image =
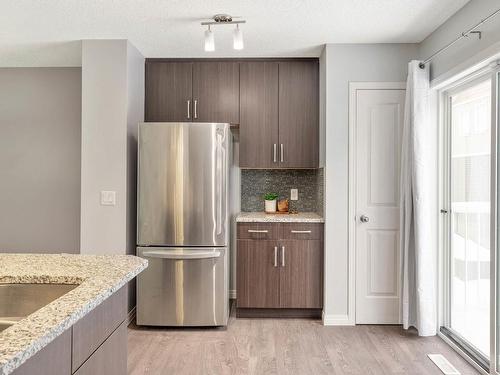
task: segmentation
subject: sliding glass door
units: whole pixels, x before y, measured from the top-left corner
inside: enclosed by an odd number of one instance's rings
[[[442,333],[457,347],[472,358],[483,370],[490,371],[490,364],[496,363],[492,350],[499,346],[492,339],[496,335],[492,329],[493,315],[497,303],[495,270],[496,196],[496,164],[496,123],[495,119],[496,107],[496,77],[488,70],[483,75],[456,86],[444,93],[443,165],[442,169],[444,176],[442,201],[443,227],[443,292],[444,297]]]
[[[450,328],[483,354],[489,357],[490,341],[489,331],[490,297],[490,179],[491,111],[491,81],[487,79],[457,92],[451,96],[451,130],[450,191],[451,224],[450,253],[451,257],[450,302]]]

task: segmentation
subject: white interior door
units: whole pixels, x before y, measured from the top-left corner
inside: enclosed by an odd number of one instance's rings
[[[400,259],[399,236],[399,180],[401,137],[404,113],[405,89],[358,89],[356,93],[355,150],[355,212],[356,290],[356,324],[400,324]]]

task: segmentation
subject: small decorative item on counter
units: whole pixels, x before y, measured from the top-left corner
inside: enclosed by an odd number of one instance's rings
[[[276,203],[278,196],[278,194],[274,193],[268,193],[264,195],[265,205],[265,212],[268,213],[275,213],[276,211]]]
[[[289,209],[289,203],[288,199],[281,199],[283,200],[279,200],[277,206],[278,204],[278,212],[281,213],[288,213]]]

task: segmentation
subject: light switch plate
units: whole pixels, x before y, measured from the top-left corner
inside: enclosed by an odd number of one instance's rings
[[[115,206],[116,204],[116,191],[101,191],[100,197],[100,201],[101,205],[110,206]]]
[[[298,200],[298,189],[291,189],[290,195],[290,199],[295,201]]]

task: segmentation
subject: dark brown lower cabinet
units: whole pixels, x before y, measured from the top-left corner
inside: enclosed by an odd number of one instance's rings
[[[319,316],[323,305],[323,224],[294,224],[266,223],[265,227],[260,223],[238,223],[237,256],[237,316]],[[267,239],[250,239],[255,232],[263,236],[268,235]]]
[[[77,375],[94,375],[98,374],[109,375],[123,375],[127,373],[127,328],[124,321],[111,335],[74,374]]]
[[[14,371],[14,375],[69,375],[73,374],[82,375],[122,375],[127,373],[127,329],[125,320],[127,316],[127,304],[128,286],[127,284],[81,319]]]
[[[285,308],[322,308],[323,285],[323,241],[317,240],[280,240],[281,252],[283,257],[280,277],[280,307]]]
[[[66,331],[55,339],[51,344],[43,348],[37,353],[13,372],[12,375],[71,375],[71,342],[72,338],[71,329]]]
[[[268,240],[250,240],[244,239],[237,241],[238,256],[237,257],[237,283],[238,287],[237,296],[237,301],[238,307],[271,308],[279,306],[279,288],[277,288],[280,280],[280,270],[277,263],[277,246],[276,241]]]

